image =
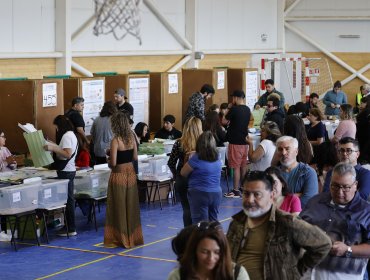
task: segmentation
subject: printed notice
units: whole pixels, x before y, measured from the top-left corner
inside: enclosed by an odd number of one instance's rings
[[[168,86],[169,94],[173,94],[178,93],[178,74],[168,74]]]
[[[21,201],[21,193],[20,192],[16,192],[12,194],[13,202],[13,203]]]
[[[218,71],[217,74],[217,89],[224,89],[225,87],[225,71]]]
[[[44,192],[44,198],[47,199],[51,197],[52,196],[52,192],[50,187],[49,189],[45,189]]]
[[[246,96],[245,101],[246,99],[246,104],[252,111],[254,107],[254,105],[258,99],[258,72],[256,71],[247,71],[249,72],[245,72],[246,82],[246,93],[245,91]]]
[[[99,186],[99,179],[97,178],[93,179],[92,180],[92,188],[95,188]]]
[[[57,83],[46,83],[42,85],[43,103],[43,107],[53,107],[57,106]]]

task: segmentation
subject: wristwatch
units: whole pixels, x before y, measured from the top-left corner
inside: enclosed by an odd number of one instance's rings
[[[345,253],[345,257],[348,258],[352,257],[352,248],[349,246],[348,245],[347,251]]]

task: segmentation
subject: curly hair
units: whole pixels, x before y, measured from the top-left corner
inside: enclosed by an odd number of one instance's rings
[[[111,123],[112,131],[116,137],[120,138],[124,144],[124,145],[128,146],[132,146],[133,144],[133,133],[131,129],[127,115],[119,111],[119,112],[114,113],[111,117]]]
[[[195,117],[190,117],[184,124],[182,137],[180,138],[180,142],[184,153],[186,153],[197,150],[196,149],[196,144],[197,140],[202,133],[202,123],[200,119]]]

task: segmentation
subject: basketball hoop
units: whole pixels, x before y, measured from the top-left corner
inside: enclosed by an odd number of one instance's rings
[[[139,5],[142,0],[94,0],[95,4],[95,8],[96,22],[93,31],[94,35],[98,36],[101,34],[107,34],[112,33],[117,40],[121,40],[126,37],[127,34],[130,34],[135,37],[139,40],[139,44],[141,45],[140,25],[141,21],[139,13]]]

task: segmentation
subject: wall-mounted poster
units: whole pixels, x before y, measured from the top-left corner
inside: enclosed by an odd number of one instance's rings
[[[92,125],[95,118],[98,117],[101,110],[104,104],[104,99],[105,93],[104,91],[105,87],[105,83],[104,79],[99,79],[95,80],[82,80],[82,96],[84,99],[84,107],[83,116],[85,123],[85,134],[90,136],[90,130]]]
[[[245,91],[246,96],[245,101],[246,99],[246,105],[252,110],[253,110],[254,104],[257,102],[258,98],[258,72],[256,71],[247,71],[246,73],[245,71],[246,93]]]
[[[176,73],[174,74],[168,74],[168,92],[169,94],[173,94],[178,93],[178,74]]]
[[[134,126],[139,122],[145,122],[147,125],[149,121],[149,77],[129,77],[129,103],[133,106],[134,110],[134,117],[133,115]]]
[[[217,74],[217,89],[224,89],[225,87],[225,71],[218,71]]]

